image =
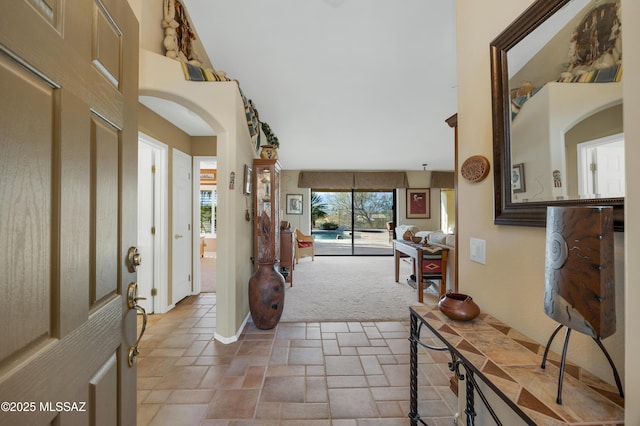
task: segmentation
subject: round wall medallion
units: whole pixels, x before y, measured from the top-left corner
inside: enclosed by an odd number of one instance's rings
[[[461,173],[463,178],[470,182],[478,182],[484,179],[488,175],[490,168],[489,161],[485,157],[480,155],[476,155],[468,158],[469,159],[465,160],[461,167]]]

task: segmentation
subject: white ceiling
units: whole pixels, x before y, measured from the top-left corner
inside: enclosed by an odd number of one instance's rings
[[[244,94],[254,102],[261,120],[268,122],[280,141],[279,158],[285,169],[422,170],[425,162],[428,170],[454,170],[453,131],[444,121],[457,111],[455,48],[455,0],[226,0],[183,0],[197,33],[214,67],[239,81]]]

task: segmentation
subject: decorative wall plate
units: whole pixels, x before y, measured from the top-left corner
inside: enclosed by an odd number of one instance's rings
[[[470,182],[477,182],[481,181],[488,175],[490,168],[490,164],[487,158],[483,156],[479,155],[475,155],[465,160],[461,167],[461,171],[462,177],[466,180]]]

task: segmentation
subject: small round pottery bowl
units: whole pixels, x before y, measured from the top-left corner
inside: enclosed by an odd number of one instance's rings
[[[459,293],[447,293],[439,301],[438,306],[441,312],[451,319],[462,321],[468,321],[477,317],[480,313],[480,309],[470,296]]]

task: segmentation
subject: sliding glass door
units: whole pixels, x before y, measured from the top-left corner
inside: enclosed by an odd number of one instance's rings
[[[393,219],[395,211],[395,193],[391,191],[349,191],[335,192],[313,191],[312,196],[312,232],[315,242],[315,255],[393,255],[392,241]]]

